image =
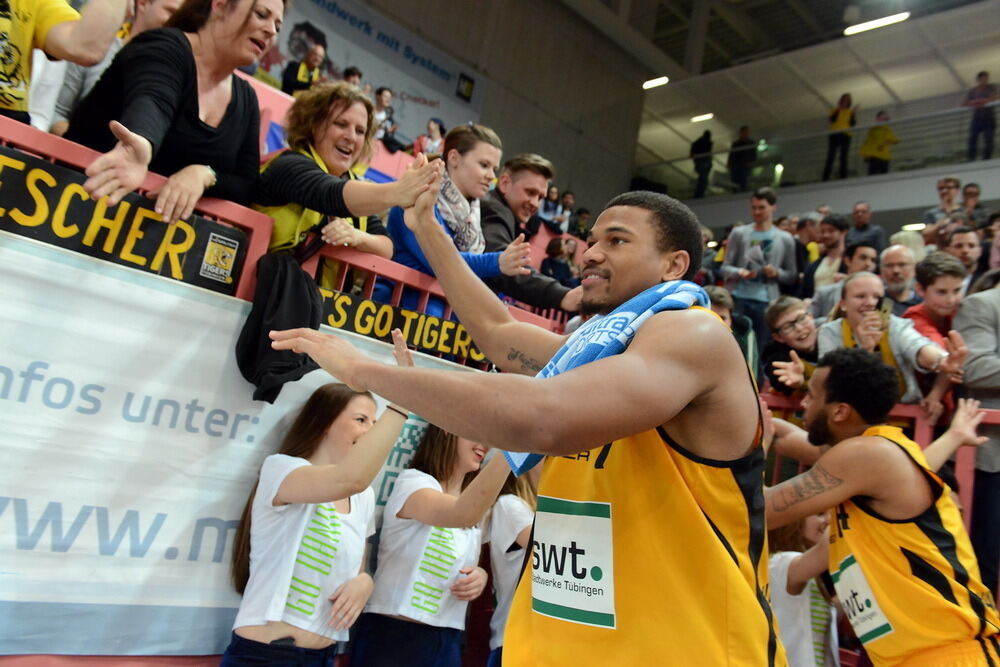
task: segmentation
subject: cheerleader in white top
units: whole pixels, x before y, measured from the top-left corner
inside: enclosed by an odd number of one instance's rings
[[[406,420],[405,410],[390,404],[376,422],[376,404],[370,392],[356,392],[343,384],[328,384],[317,389],[307,401],[282,442],[279,452],[264,459],[257,485],[248,500],[233,543],[233,584],[243,595],[230,644],[222,658],[222,666],[270,664],[325,666],[360,614],[373,590],[373,580],[364,568],[367,538],[374,532],[375,495],[369,486],[383,465]],[[399,330],[393,332],[395,357],[400,366],[414,365]]]

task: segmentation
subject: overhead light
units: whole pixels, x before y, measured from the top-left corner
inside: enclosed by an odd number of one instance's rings
[[[926,223],[913,223],[911,224],[907,224],[902,226],[902,231],[923,231],[926,227]]]
[[[887,26],[907,20],[910,16],[910,12],[904,12],[849,26],[844,31],[844,35],[847,36]]]
[[[664,85],[669,82],[669,77],[665,76],[661,76],[656,78],[645,81],[642,86],[644,90],[646,90]]]
[[[713,249],[717,247],[718,247],[718,242],[714,241],[710,241],[706,244],[707,248]]]
[[[694,123],[706,121],[710,120],[714,118],[714,113],[707,113],[699,115],[691,117],[690,122]]]

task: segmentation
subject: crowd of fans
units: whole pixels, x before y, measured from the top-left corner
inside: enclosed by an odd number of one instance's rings
[[[169,177],[153,196],[164,222],[187,218],[204,194],[252,206],[275,220],[269,251],[303,261],[324,244],[352,247],[434,275],[407,222],[405,210],[441,175],[434,216],[469,265],[494,291],[532,306],[577,311],[580,303],[579,241],[587,240],[591,213],[554,184],[555,168],[545,157],[528,153],[502,160],[503,141],[491,128],[471,123],[450,129],[435,117],[411,147],[397,140],[389,88],[365,94],[357,68],[345,69],[345,81],[323,81],[319,67],[326,55],[320,44],[286,67],[282,87],[296,98],[287,118],[288,149],[261,164],[257,96],[233,71],[253,64],[274,43],[285,10],[282,0],[139,0],[127,27],[123,0],[91,0],[81,16],[55,0],[39,0],[20,30],[50,55],[78,63],[67,73],[50,130],[103,153],[87,170],[86,192],[116,202],[140,185],[149,169]],[[489,531],[497,605],[490,647],[498,661],[504,617],[528,542],[534,496],[529,483],[512,477],[499,455],[480,472],[486,448],[430,427],[414,463],[398,479],[387,504],[375,579],[364,570],[364,541],[374,533],[371,481],[400,433],[406,413],[392,405],[376,422],[373,398],[340,385],[327,385],[310,398],[276,454],[266,460],[246,506],[234,552],[234,582],[244,596],[226,663],[281,653],[282,642],[324,655],[359,620],[355,656],[372,664],[403,664],[414,645],[457,665],[467,602],[483,593],[489,578],[477,564],[483,519],[494,506]],[[801,396],[822,355],[844,347],[875,351],[895,373],[900,402],[920,404],[931,422],[947,424],[961,392],[999,406],[1000,270],[1000,214],[982,207],[980,185],[946,177],[938,182],[939,204],[926,212],[924,231],[885,235],[867,202],[858,202],[847,217],[820,207],[808,215],[777,217],[777,195],[767,187],[750,195],[751,224],[735,226],[715,250],[710,230],[704,229],[705,261],[697,280],[706,286],[712,309],[733,329],[752,371],[779,393]],[[973,540],[986,583],[995,585],[1000,554],[1000,445],[995,438],[977,457]],[[338,562],[338,578],[318,579],[290,556],[308,521],[344,531],[346,560]],[[417,158],[397,181],[376,185],[358,177],[378,140],[389,150],[412,150]],[[839,157],[839,174],[844,176],[856,108],[847,94],[832,112],[825,180]],[[984,71],[966,102],[976,108],[969,152],[985,134],[987,158],[992,150],[992,104],[997,94]],[[414,570],[428,544],[448,545],[433,558],[450,587],[409,596]],[[744,126],[729,155],[730,174],[740,190],[746,190],[757,146]],[[895,137],[884,123],[871,130],[863,148],[871,173],[884,173]],[[0,85],[0,113],[27,122],[28,101],[21,86]],[[701,197],[710,172],[711,133],[707,132],[692,146]],[[552,235],[540,272],[528,268],[528,241],[544,227]],[[818,541],[823,527],[809,524],[787,538],[787,551],[803,551]],[[287,590],[274,587],[289,576],[301,577],[302,605],[286,605]],[[313,588],[333,604],[320,619],[305,598]],[[413,364],[398,334],[395,353],[400,364]],[[801,576],[793,588],[826,602]],[[394,286],[379,281],[374,298],[388,300]],[[380,641],[387,633],[412,636],[411,644]],[[327,262],[319,282],[330,286],[336,266]],[[794,556],[775,564],[791,578]],[[402,307],[413,307],[417,298],[404,290]],[[290,509],[297,528],[282,517]],[[443,314],[432,300],[427,312]]]
[[[962,107],[970,107],[972,111],[968,133],[967,159],[972,162],[979,154],[983,160],[992,159],[996,126],[995,109],[999,97],[997,86],[989,82],[989,73],[981,70],[976,77],[976,85],[968,90],[961,103]],[[860,106],[854,104],[850,93],[844,93],[828,116],[827,149],[821,178],[824,182],[830,179],[836,163],[838,177],[842,179],[848,177],[848,158],[853,138],[851,129],[857,125],[857,112]],[[870,126],[858,151],[867,166],[867,175],[888,174],[892,157],[892,148],[901,141],[889,125],[890,118],[887,110],[878,110],[874,123]],[[729,149],[727,163],[729,179],[735,191],[744,192],[749,191],[749,176],[758,156],[758,140],[751,138],[749,126],[741,126]],[[707,130],[692,143],[689,151],[696,177],[694,198],[703,198],[706,193],[712,168],[713,144],[711,132]],[[982,152],[977,151],[982,137]]]

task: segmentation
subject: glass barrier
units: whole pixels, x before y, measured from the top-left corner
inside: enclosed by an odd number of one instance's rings
[[[850,130],[851,137],[847,153],[847,178],[869,175],[869,163],[861,157],[860,150],[870,132],[881,132],[877,128],[887,125],[899,142],[890,147],[889,173],[960,163],[968,161],[970,129],[973,109],[964,107],[926,115],[892,120],[885,124],[858,125]],[[737,184],[740,175],[729,173],[729,147],[703,156],[712,158],[705,196],[725,195],[765,186],[776,187],[822,182],[830,132],[792,138],[773,139],[757,138],[756,157],[749,171],[745,189]],[[640,166],[635,171],[636,177],[666,185],[669,195],[683,200],[693,198],[697,188],[697,175],[692,157],[686,156]],[[982,158],[986,135],[979,134],[976,159]],[[839,154],[829,175],[832,180],[840,177]],[[999,102],[989,105],[995,113]]]

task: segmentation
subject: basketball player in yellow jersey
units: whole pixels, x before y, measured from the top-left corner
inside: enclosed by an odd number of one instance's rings
[[[930,468],[918,445],[905,437],[898,428],[882,425],[893,405],[899,388],[895,371],[874,354],[855,348],[837,350],[822,357],[811,379],[803,405],[810,442],[819,445],[836,442],[809,471],[766,490],[768,527],[773,529],[827,509],[831,510],[829,568],[838,596],[860,640],[876,665],[891,665],[947,667],[1000,665],[999,618],[989,590],[982,584],[977,563],[957,509],[946,486]]]
[[[546,378],[533,377],[562,346],[566,338],[513,319],[506,308],[468,268],[431,212],[432,197],[422,195],[406,217],[453,307],[481,350],[507,372],[499,374],[465,373],[416,368],[399,370],[366,359],[341,339],[302,329],[272,334],[277,348],[304,351],[350,387],[366,387],[460,436],[509,450],[545,454],[530,557],[512,603],[503,645],[503,664],[537,667],[571,665],[785,665],[787,660],[776,637],[767,596],[767,554],[763,509],[761,418],[757,395],[738,344],[717,316],[703,308],[658,312],[641,324],[625,351]],[[583,308],[599,316],[659,283],[693,276],[701,263],[702,243],[699,222],[686,206],[662,194],[628,193],[612,200],[595,223],[583,271]],[[512,188],[524,188],[536,203],[545,190],[545,179],[522,173]]]

